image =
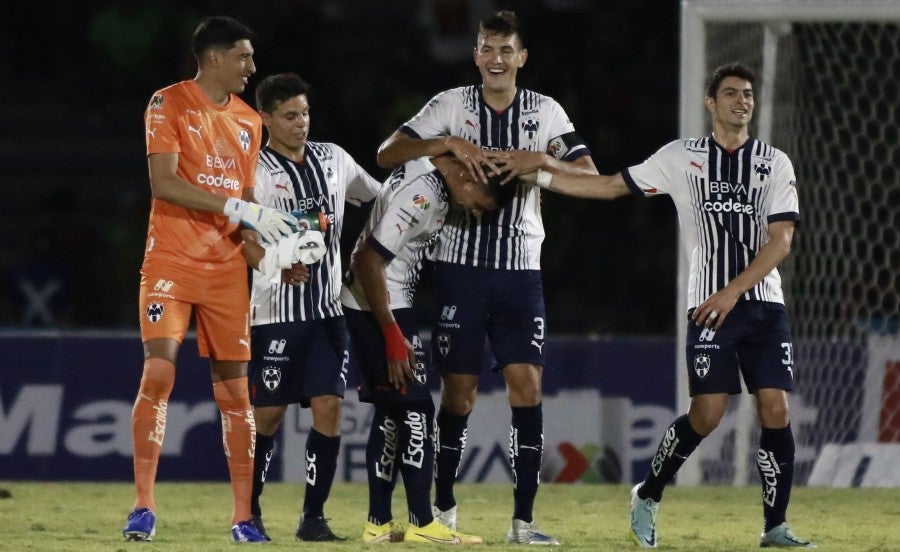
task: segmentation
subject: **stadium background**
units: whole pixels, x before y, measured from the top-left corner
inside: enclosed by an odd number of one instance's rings
[[[678,63],[678,2],[666,1],[525,0],[517,2],[481,0],[380,1],[356,0],[209,1],[195,2],[117,0],[58,4],[51,10],[39,3],[3,2],[0,17],[9,24],[0,38],[0,75],[6,83],[0,95],[0,174],[8,197],[0,206],[0,327],[137,329],[136,293],[150,198],[143,141],[142,112],[153,90],[195,75],[195,63],[188,50],[189,35],[202,14],[232,14],[255,30],[257,73],[243,98],[252,104],[254,86],[263,75],[294,70],[313,85],[311,139],[339,143],[379,180],[388,173],[374,164],[377,145],[439,90],[479,81],[471,56],[476,20],[489,9],[512,8],[520,15],[529,58],[518,83],[559,99],[590,148],[600,172],[611,172],[641,160],[677,135]],[[646,201],[625,198],[612,203],[573,200],[546,193],[543,208],[547,234],[543,258],[549,324],[552,334],[674,335],[676,218],[669,199]],[[359,212],[351,211],[343,242],[352,243],[361,221]],[[30,293],[22,290],[22,280],[30,282]]]

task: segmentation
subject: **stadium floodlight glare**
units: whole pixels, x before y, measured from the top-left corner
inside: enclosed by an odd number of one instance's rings
[[[795,234],[793,252],[780,267],[794,341],[796,390],[789,399],[797,445],[795,482],[805,483],[817,454],[824,444],[900,439],[900,405],[900,382],[900,361],[900,269],[900,136],[900,1],[881,0],[682,0],[680,77],[680,137],[702,136],[710,131],[703,104],[705,79],[715,66],[737,60],[757,69],[756,110],[750,133],[787,153],[796,165],[802,222]],[[712,483],[742,485],[756,482],[755,455],[759,430],[751,397],[733,401],[720,427],[704,442],[679,473],[678,484]],[[678,299],[678,411],[685,412],[689,403],[685,362],[687,255],[679,250]]]

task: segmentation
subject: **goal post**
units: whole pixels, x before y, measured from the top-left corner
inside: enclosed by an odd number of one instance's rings
[[[750,133],[786,152],[796,167],[802,221],[795,235],[792,253],[780,266],[795,349],[796,390],[790,398],[792,426],[797,444],[795,481],[804,484],[821,449],[827,444],[900,439],[900,155],[900,2],[885,0],[682,0],[679,117],[680,137],[704,136],[711,128],[703,104],[705,79],[715,66],[734,60],[757,69],[756,110]],[[731,403],[725,419],[678,473],[678,484],[747,484],[756,481],[755,454],[759,433],[752,398],[746,394]],[[678,411],[688,411],[685,348],[688,255],[679,249],[677,322],[678,380]]]

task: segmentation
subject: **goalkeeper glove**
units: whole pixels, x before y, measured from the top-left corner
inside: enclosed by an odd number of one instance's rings
[[[299,262],[305,265],[309,265],[318,261],[324,256],[327,250],[322,233],[314,230],[309,230],[304,233],[299,233],[300,237],[294,248],[292,260],[295,263]]]
[[[259,262],[257,270],[262,273],[269,282],[274,283],[280,283],[282,270],[290,268],[296,261],[292,260],[296,254],[300,233],[294,233],[273,244],[265,247],[265,253],[263,257]]]
[[[298,230],[296,219],[287,213],[236,198],[228,198],[223,211],[229,218],[229,222],[236,223],[241,222],[245,226],[258,232],[265,243],[274,243],[282,237],[287,236]]]

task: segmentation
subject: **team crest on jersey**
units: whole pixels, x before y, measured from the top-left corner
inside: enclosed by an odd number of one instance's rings
[[[240,129],[238,132],[238,137],[242,147],[244,151],[248,151],[250,146],[250,135],[248,131],[244,129]]]
[[[697,355],[694,359],[694,370],[698,377],[701,379],[705,378],[709,371],[711,363],[709,355]]]
[[[451,340],[448,334],[441,333],[437,337],[437,341],[438,349],[442,356],[446,357],[449,353],[451,345]]]
[[[760,182],[763,182],[771,173],[771,166],[765,162],[754,164],[754,170],[759,178]]]
[[[522,128],[526,133],[529,139],[533,139],[539,128],[539,122],[532,119],[528,119],[522,123]]]
[[[282,373],[280,368],[270,366],[263,369],[262,374],[262,379],[265,386],[269,391],[275,391],[281,383]]]
[[[155,94],[152,98],[149,103],[149,109],[161,109],[162,105],[164,101],[164,97],[160,94]]]
[[[146,315],[149,321],[154,324],[158,322],[162,317],[164,313],[164,308],[163,304],[159,303],[151,303],[147,308]]]
[[[427,210],[430,206],[430,202],[426,198],[420,194],[415,194],[411,202],[417,207],[423,211]]]

